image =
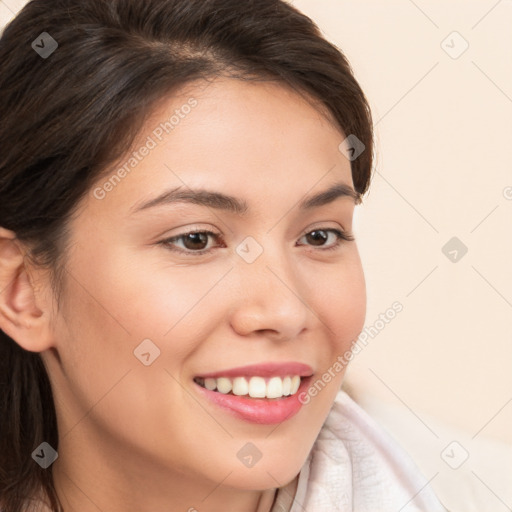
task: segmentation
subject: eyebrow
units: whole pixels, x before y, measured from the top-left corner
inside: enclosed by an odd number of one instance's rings
[[[143,203],[132,207],[131,211],[134,213],[158,206],[171,204],[177,202],[183,202],[190,203],[230,212],[243,216],[249,212],[249,208],[246,201],[223,193],[202,189],[182,189],[179,187],[164,192],[158,196]],[[361,195],[348,185],[339,181],[325,190],[316,194],[302,199],[298,205],[300,210],[308,210],[328,204],[339,198],[346,197],[351,198],[355,204],[359,204],[361,200]]]

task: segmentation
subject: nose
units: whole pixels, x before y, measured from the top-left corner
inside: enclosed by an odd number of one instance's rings
[[[308,327],[308,323],[314,314],[307,302],[306,282],[293,269],[293,265],[280,250],[275,248],[271,250],[266,248],[254,262],[248,263],[240,258],[230,278],[237,281],[231,283],[233,292],[232,298],[233,304],[230,317],[231,326],[239,334],[245,336],[256,334],[283,341],[297,338],[302,331]]]

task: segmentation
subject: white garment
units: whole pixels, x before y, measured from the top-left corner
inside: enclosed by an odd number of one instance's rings
[[[407,453],[358,405],[344,391],[340,391],[304,465],[299,473],[298,482],[294,481],[278,490],[272,512],[448,512],[438,500],[427,482]],[[295,484],[297,488],[294,496]]]

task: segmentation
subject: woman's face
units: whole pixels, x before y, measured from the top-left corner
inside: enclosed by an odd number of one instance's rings
[[[54,389],[59,425],[59,457],[55,465],[68,472],[76,464],[99,479],[114,466],[134,479],[152,475],[152,484],[175,481],[200,483],[210,490],[220,484],[241,489],[268,489],[287,483],[300,471],[340,387],[344,370],[332,371],[338,357],[344,355],[363,328],[366,302],[364,277],[355,241],[337,240],[336,230],[351,232],[355,201],[348,194],[322,197],[305,207],[304,202],[338,183],[353,188],[350,161],[337,149],[345,136],[296,93],[277,84],[219,79],[207,85],[196,84],[158,105],[134,146],[134,150],[93,187],[70,224],[71,234],[61,306],[54,318],[54,349],[43,353]],[[331,368],[331,380],[303,405],[297,397]],[[240,393],[280,395],[301,377],[301,388],[294,395],[280,398],[241,397]],[[172,200],[172,190],[185,195],[179,200]],[[235,383],[237,394],[224,394]],[[165,193],[168,200],[151,201]]]

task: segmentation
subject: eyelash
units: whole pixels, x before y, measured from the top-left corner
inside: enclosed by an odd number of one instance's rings
[[[211,235],[218,240],[220,235],[211,231],[205,230],[193,230],[170,238],[165,239],[159,242],[160,243],[169,250],[180,253],[186,256],[199,256],[207,254],[211,252],[213,248],[196,251],[177,249],[170,244],[191,234],[202,234]],[[313,232],[319,231],[332,232],[336,235],[336,243],[326,248],[319,248],[320,251],[327,251],[337,249],[342,243],[342,241],[354,241],[355,239],[352,233],[333,228],[316,228],[303,234],[301,238]]]

